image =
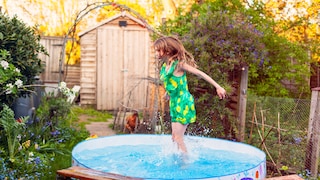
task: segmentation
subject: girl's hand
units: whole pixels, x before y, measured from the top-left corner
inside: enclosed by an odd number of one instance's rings
[[[224,99],[226,96],[226,90],[224,88],[220,87],[216,89],[217,95],[218,95],[220,99]]]

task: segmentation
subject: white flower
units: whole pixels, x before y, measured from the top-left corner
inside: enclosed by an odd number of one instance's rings
[[[64,95],[68,96],[71,92],[72,93],[70,89],[69,88],[66,88],[62,89],[62,90],[64,94]]]
[[[6,85],[6,94],[11,94],[12,92],[12,90],[14,86],[13,87],[12,83],[10,83]]]
[[[61,82],[59,85],[59,88],[61,92],[65,95],[68,95],[70,93],[70,89],[68,88],[66,83],[65,82]]]
[[[21,134],[17,135],[17,138],[20,142],[21,138],[21,135],[19,135]]]
[[[67,100],[67,102],[72,103],[74,100],[77,94],[77,92],[78,94],[80,90],[80,86],[75,86],[71,89],[68,88],[65,82],[61,82],[59,85],[59,89],[61,93],[65,96],[66,96]]]
[[[6,61],[2,60],[0,63],[3,68],[6,69],[9,67],[9,63]]]
[[[16,68],[15,71],[18,73],[20,73],[20,69]]]
[[[67,87],[66,84],[67,86],[66,82],[61,82],[59,88],[63,89]]]
[[[23,83],[23,80],[22,82],[19,78],[15,83],[15,84],[18,88],[22,87]]]
[[[29,156],[32,157],[34,156],[33,152],[29,152]]]

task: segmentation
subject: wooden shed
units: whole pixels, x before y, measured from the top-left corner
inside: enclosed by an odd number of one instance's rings
[[[150,71],[154,59],[151,54],[151,44],[150,31],[144,22],[125,11],[110,18],[83,32],[79,33],[81,50],[81,60],[80,70],[81,68],[80,84],[81,88],[80,93],[80,99],[81,105],[87,105],[95,107],[98,110],[117,110],[121,104],[125,104],[140,109],[147,106],[148,77],[152,76],[152,70]]]

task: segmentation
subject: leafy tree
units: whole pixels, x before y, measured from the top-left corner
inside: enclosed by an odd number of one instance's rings
[[[215,31],[217,35],[212,37],[211,45],[211,49],[207,49],[208,52],[215,52],[211,58],[216,58],[216,54],[219,54],[220,61],[229,67],[234,67],[228,65],[240,62],[249,64],[249,89],[258,95],[275,96],[288,96],[295,97],[301,94],[307,95],[309,91],[306,79],[310,73],[308,67],[310,61],[304,48],[296,43],[289,42],[287,39],[276,34],[273,29],[274,25],[273,21],[264,16],[263,6],[260,4],[254,4],[248,9],[238,0],[233,0],[226,2],[222,0],[218,0],[214,2],[205,2],[201,4],[195,4],[190,12],[185,16],[178,16],[175,20],[169,21],[159,27],[160,31],[164,34],[175,34],[193,39],[196,38],[191,33],[198,28],[200,20],[203,25],[202,32],[203,38],[202,42],[208,38],[208,32]],[[219,13],[225,14],[231,21],[229,23],[219,17]],[[285,83],[283,83],[289,81],[294,82],[295,88],[287,88]],[[228,45],[227,43],[223,45],[219,44],[217,38],[221,40],[223,37],[226,42],[233,42]],[[260,45],[256,44],[255,53],[252,49],[251,42],[260,42]],[[252,35],[243,33],[245,29],[250,29]],[[196,56],[200,53],[192,49],[188,49]],[[242,49],[239,49],[239,44],[242,44]],[[235,20],[236,25],[230,23]],[[198,44],[199,49],[203,44]],[[232,62],[230,60],[232,56],[234,57]],[[230,27],[235,28],[232,32]],[[256,39],[259,34],[260,39]],[[299,88],[304,86],[304,90]],[[206,18],[208,16],[214,19]],[[287,71],[283,71],[284,67]]]
[[[320,42],[319,35],[319,12],[320,4],[319,0],[313,0],[309,1],[299,0],[290,1],[280,0],[278,1],[274,0],[270,0],[263,3],[263,7],[268,17],[272,18],[275,23],[273,27],[274,31],[282,37],[285,37],[289,41],[302,46],[308,54],[311,59],[313,65],[319,65],[320,58],[320,54],[319,43]],[[308,90],[309,88],[303,87]],[[313,71],[313,68],[310,69]]]
[[[12,64],[19,69],[22,75],[20,78],[24,85],[31,85],[36,81],[35,76],[39,75],[43,70],[44,65],[37,55],[41,53],[47,54],[44,48],[40,43],[40,36],[36,33],[35,29],[29,27],[17,18],[16,16],[12,18],[0,13],[0,49],[5,50],[9,53],[10,57],[6,59],[8,63]],[[28,91],[21,91],[17,94],[21,95],[29,94],[29,90],[33,90],[32,86],[25,89]],[[10,104],[14,99],[1,99],[1,101]]]
[[[249,66],[249,90],[257,95],[268,96],[288,96],[295,97],[302,93],[307,93],[309,89],[299,89],[299,87],[309,87],[306,80],[308,73],[308,64],[309,60],[305,51],[302,47],[279,36],[273,30],[274,23],[262,15],[264,12],[261,5],[257,4],[251,9],[247,9],[240,1],[236,0],[227,1],[219,0],[213,2],[204,2],[201,4],[195,4],[187,15],[183,16],[178,16],[175,20],[170,20],[158,29],[165,34],[175,34],[179,36],[188,50],[194,55],[200,68],[228,89],[229,94],[237,93],[239,77],[241,68],[245,66]],[[224,136],[230,136],[230,130],[233,123],[231,115],[222,103],[211,96],[216,92],[211,86],[195,77],[189,76],[189,82],[191,85],[190,90],[196,96],[198,116],[200,125],[208,127],[205,131],[214,136],[223,136],[214,132],[209,130],[217,126],[214,122],[221,122],[224,130]],[[286,87],[286,81],[293,81],[296,88],[291,89]],[[214,119],[219,121],[208,121],[208,119]]]
[[[163,9],[162,12],[162,18],[171,19],[172,19],[176,18],[179,14],[179,12],[182,14],[188,13],[190,10],[193,4],[194,4],[198,2],[195,0],[162,0]]]

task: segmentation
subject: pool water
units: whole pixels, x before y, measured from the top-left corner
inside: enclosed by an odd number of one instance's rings
[[[78,159],[89,167],[97,170],[119,174],[127,176],[151,179],[151,178],[160,179],[175,179],[177,176],[180,179],[194,179],[214,177],[218,177],[224,175],[232,174],[241,172],[260,163],[260,161],[256,157],[241,153],[237,153],[230,151],[214,150],[207,148],[202,148],[198,150],[196,156],[192,155],[186,156],[179,153],[173,153],[169,154],[164,151],[162,146],[152,145],[141,145],[137,146],[121,145],[123,146],[106,147],[106,148],[83,151]]]
[[[73,158],[79,164],[88,168],[132,177],[147,179],[202,179],[217,178],[225,176],[232,176],[232,179],[258,179],[263,177],[265,165],[261,165],[266,159],[259,157],[259,153],[253,153],[252,150],[247,152],[235,151],[239,145],[232,147],[232,142],[229,150],[224,148],[224,144],[220,145],[219,141],[213,144],[206,142],[207,138],[185,138],[188,151],[187,155],[181,154],[178,150],[176,144],[172,142],[169,137],[163,136],[166,138],[157,139],[153,139],[149,142],[148,138],[145,143],[132,143],[132,139],[124,139],[117,137],[114,141],[96,142],[86,148],[81,147],[73,151]],[[254,178],[247,178],[246,174],[253,176],[257,176]],[[248,171],[255,168],[259,169],[252,172]],[[251,146],[245,145],[245,148],[252,148]],[[246,178],[238,176],[239,173]],[[92,140],[94,141],[100,140],[99,138]],[[129,142],[120,142],[119,140],[127,141]],[[260,176],[254,175],[258,172]],[[134,137],[139,138],[140,136]]]

